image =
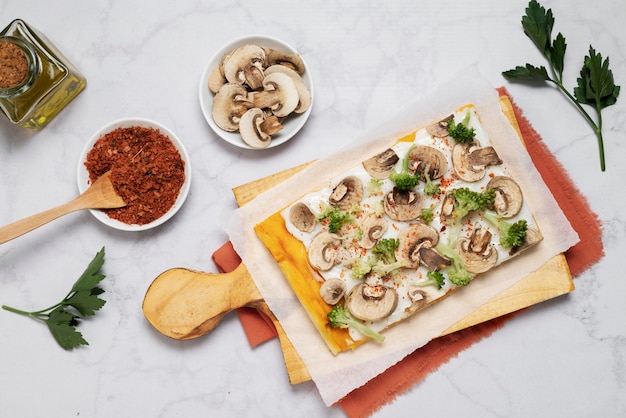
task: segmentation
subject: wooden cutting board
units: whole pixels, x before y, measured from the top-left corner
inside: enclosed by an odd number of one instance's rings
[[[200,337],[212,331],[224,316],[240,307],[252,307],[266,314],[273,322],[277,331],[290,382],[294,385],[311,379],[309,372],[286,335],[281,325],[270,310],[243,262],[232,272],[219,274],[176,268],[165,271],[154,280],[147,291],[142,308],[146,318],[161,333],[172,338],[183,340]],[[541,268],[477,309],[442,333],[446,335],[570,292],[574,289],[572,278],[564,255],[560,254],[554,257]],[[304,168],[305,164],[235,188],[233,192],[239,206],[245,205],[258,195],[285,180]],[[503,109],[513,125],[519,130],[509,100],[503,96],[502,101]]]
[[[540,269],[529,275],[504,292],[490,300],[442,333],[443,336],[516,311],[570,292],[574,290],[573,280],[564,254],[559,254],[551,259]],[[252,200],[258,195],[270,189],[281,182],[286,180],[310,164],[310,162],[234,188],[233,191],[238,205],[243,206]],[[295,384],[310,380],[310,376],[304,364],[276,319],[269,310],[263,309],[270,317],[277,327],[285,362],[291,383]],[[503,111],[518,133],[522,137],[509,100],[503,96],[500,100]]]

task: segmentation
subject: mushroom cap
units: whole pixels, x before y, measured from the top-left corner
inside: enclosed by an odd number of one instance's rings
[[[252,103],[248,100],[248,93],[244,86],[231,83],[227,83],[220,88],[214,98],[212,108],[212,116],[217,126],[226,131],[231,132],[235,132],[239,130],[239,122],[244,113],[252,107]]]
[[[312,267],[320,271],[326,271],[331,269],[338,261],[337,252],[341,241],[337,236],[326,231],[322,231],[313,238],[308,249],[308,260]]]
[[[310,106],[312,101],[311,94],[301,77],[300,74],[291,68],[284,65],[275,64],[266,68],[264,72],[266,76],[275,73],[281,73],[290,77],[294,83],[298,92],[299,102],[297,106],[294,110],[294,113],[304,113]]]
[[[399,160],[399,157],[393,149],[390,148],[362,162],[363,167],[368,173],[372,177],[379,180],[388,178],[390,175],[396,164]]]
[[[303,232],[312,232],[316,224],[316,217],[310,209],[306,204],[302,202],[298,202],[291,207],[289,211],[289,218],[291,223],[299,230]]]
[[[265,119],[265,115],[262,109],[256,108],[251,108],[241,118],[239,124],[239,131],[244,142],[254,148],[266,148],[271,142],[271,136],[261,130],[261,125]]]
[[[490,146],[486,147],[481,147],[477,140],[466,144],[458,143],[453,147],[452,154],[453,168],[458,177],[465,181],[472,182],[478,181],[485,177],[486,168],[491,165],[498,165],[503,163],[494,148]]]
[[[424,244],[419,247],[418,254],[420,263],[424,265],[428,270],[435,271],[443,270],[442,269],[451,265],[451,261],[443,256],[437,251],[428,244]]]
[[[320,288],[320,295],[325,302],[330,305],[334,305],[338,303],[341,298],[345,295],[347,291],[347,287],[346,283],[342,280],[338,278],[329,278],[323,282]]]
[[[346,298],[346,306],[352,315],[356,318],[365,321],[376,321],[388,317],[395,309],[398,303],[398,295],[395,289],[381,285],[371,285],[364,283],[360,283],[351,290]]]
[[[227,81],[224,76],[219,66],[215,66],[209,74],[208,83],[209,88],[212,93],[217,93],[222,86],[227,83]]]
[[[445,225],[450,225],[455,222],[454,217],[455,199],[451,189],[445,193],[441,204],[440,217],[440,221]]]
[[[468,159],[468,153],[480,147],[476,141],[474,142],[465,144],[461,143],[455,144],[452,150],[452,161],[455,174],[461,179],[468,182],[475,182],[481,180],[485,175],[484,167],[480,167],[477,171],[473,168]]]
[[[334,188],[329,197],[329,204],[334,207],[337,207],[343,210],[347,210],[351,208],[353,204],[361,202],[363,195],[363,185],[361,180],[356,176],[347,176],[340,181]]]
[[[396,259],[409,261],[412,268],[417,268],[423,260],[419,250],[425,248],[433,248],[439,243],[439,234],[435,228],[423,222],[416,222],[404,229],[398,234],[399,244],[396,250]]]
[[[495,165],[499,165],[503,163],[496,151],[492,146],[488,146],[471,150],[467,157],[469,163],[473,168],[475,170],[485,169],[488,166]]]
[[[422,207],[421,208],[422,199],[420,194],[412,190],[401,190],[395,187],[385,195],[383,202],[384,209],[387,215],[394,220],[399,221],[409,221],[417,219],[421,213]]]
[[[516,216],[521,210],[523,202],[523,195],[520,187],[512,178],[505,176],[496,176],[491,179],[487,185],[487,190],[495,190],[495,198],[493,206],[494,211],[503,218],[510,218]]]
[[[417,145],[412,147],[409,156],[409,167],[413,173],[419,173],[423,178],[426,172],[431,180],[437,179],[443,176],[447,170],[447,159],[443,152],[433,147],[425,145]]]
[[[264,46],[265,54],[265,67],[269,67],[273,65],[281,65],[289,68],[295,71],[300,75],[304,74],[305,70],[304,62],[299,54],[295,53],[292,54],[283,52],[283,51],[270,48]]]
[[[448,121],[454,118],[454,115],[449,115],[449,116],[437,122],[426,127],[426,131],[431,135],[435,137],[442,138],[446,137],[449,133],[448,128]]]
[[[487,230],[477,225],[470,237],[462,237],[458,239],[455,245],[455,250],[459,255],[467,271],[474,274],[484,273],[494,267],[498,259],[498,252],[491,242],[492,234]]]
[[[253,101],[256,106],[263,108],[270,108],[275,115],[279,117],[286,117],[296,109],[300,101],[298,91],[294,82],[288,75],[278,72],[267,75],[262,81],[263,91],[252,94]]]
[[[411,301],[411,305],[409,307],[405,308],[405,312],[410,315],[414,314],[421,309],[426,306],[428,299],[426,292],[419,286],[415,285],[410,285],[407,291],[407,295]]]
[[[381,238],[386,231],[388,226],[388,222],[385,218],[372,215],[368,215],[361,223],[361,228],[363,235],[359,243],[360,246],[366,249],[370,249],[374,247],[379,239]]]
[[[265,50],[260,46],[252,44],[248,44],[239,47],[224,56],[221,65],[224,76],[229,83],[243,84],[247,81],[243,70],[250,65],[257,67],[262,69],[265,61]],[[247,71],[252,71],[249,67]]]

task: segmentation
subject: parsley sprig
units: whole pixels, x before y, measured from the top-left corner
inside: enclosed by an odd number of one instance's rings
[[[45,323],[59,345],[66,350],[70,350],[81,345],[89,345],[80,332],[75,329],[82,317],[93,316],[107,302],[97,296],[105,291],[97,285],[106,277],[99,272],[104,262],[104,246],[96,255],[83,273],[74,284],[69,292],[62,301],[48,308],[36,311],[29,312],[2,305],[3,309],[14,313],[26,316]]]
[[[594,131],[597,138],[601,170],[605,171],[606,167],[602,131],[602,119],[601,110],[616,103],[620,90],[620,86],[615,85],[612,72],[609,68],[609,58],[604,59],[590,44],[589,54],[584,57],[583,65],[575,88],[572,93],[565,88],[563,82],[563,72],[565,59],[566,45],[565,37],[560,33],[552,40],[552,31],[554,24],[554,19],[551,9],[547,10],[535,0],[531,0],[526,10],[526,15],[522,17],[522,25],[525,33],[534,43],[549,63],[550,72],[543,66],[538,67],[530,64],[523,66],[518,66],[502,73],[505,78],[512,80],[522,80],[545,81],[554,83],[559,89],[577,108]],[[597,116],[597,123],[582,106],[588,105],[595,109]]]

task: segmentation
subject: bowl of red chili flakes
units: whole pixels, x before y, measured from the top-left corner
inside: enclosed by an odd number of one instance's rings
[[[97,219],[107,225],[116,229],[128,231],[140,231],[150,229],[162,224],[174,216],[183,204],[189,192],[191,177],[190,161],[186,150],[179,138],[168,128],[152,120],[140,118],[127,118],[111,122],[95,132],[82,151],[78,168],[78,188],[82,194],[94,181],[107,171],[111,171],[110,178],[116,190],[126,203],[126,207],[115,209],[89,210]]]

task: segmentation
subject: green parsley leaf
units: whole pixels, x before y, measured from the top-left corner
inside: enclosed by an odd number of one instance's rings
[[[609,68],[609,59],[602,60],[601,54],[596,54],[596,51],[590,46],[589,51],[589,55],[585,57],[583,68],[581,69],[580,76],[577,80],[578,86],[574,89],[575,97],[580,103],[587,104],[604,108],[615,103],[619,94],[620,87],[615,85],[612,71]]]
[[[524,32],[534,43],[549,63],[549,68],[542,66],[538,67],[528,63],[524,66],[518,66],[502,73],[507,80],[528,81],[538,81],[554,83],[563,94],[573,103],[596,134],[599,152],[600,166],[602,172],[606,169],[602,131],[602,119],[601,110],[616,103],[620,90],[620,86],[615,85],[612,72],[609,68],[609,58],[603,60],[601,54],[597,53],[593,47],[589,46],[589,55],[585,56],[580,76],[577,80],[577,85],[571,93],[563,84],[563,76],[565,57],[567,46],[565,37],[560,33],[552,40],[552,32],[555,22],[551,9],[546,9],[535,0],[531,0],[521,21]],[[582,105],[588,105],[593,107],[597,115],[596,120],[592,118]]]
[[[83,337],[81,333],[77,331],[75,327],[78,323],[76,316],[65,311],[62,307],[58,307],[50,313],[49,317],[46,323],[54,338],[61,347],[67,350],[70,350],[79,345],[88,345],[88,343]]]
[[[508,79],[520,79],[542,81],[550,81],[550,77],[545,67],[544,66],[536,67],[530,64],[526,64],[525,66],[516,66],[514,69],[503,72],[504,77]]]
[[[3,305],[2,309],[44,322],[59,345],[66,350],[70,350],[81,345],[89,345],[80,332],[76,330],[82,315],[83,317],[92,316],[103,307],[106,302],[97,296],[105,292],[97,285],[106,277],[99,272],[104,262],[104,246],[96,255],[87,268],[74,284],[70,291],[62,301],[48,308],[42,310],[29,312]]]
[[[83,316],[94,316],[96,311],[102,308],[106,302],[96,296],[89,290],[81,290],[83,291],[76,292],[66,301],[66,305],[72,306],[74,308]]]
[[[554,18],[550,9],[547,10],[536,1],[532,0],[526,9],[526,15],[522,17],[522,25],[525,33],[535,44],[544,55],[550,46],[551,40],[551,34],[554,23]]]

